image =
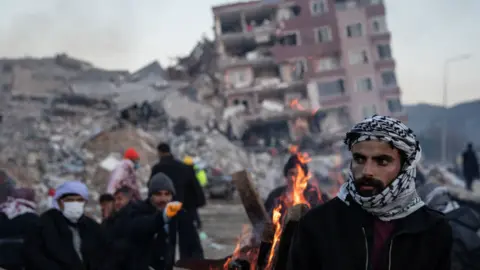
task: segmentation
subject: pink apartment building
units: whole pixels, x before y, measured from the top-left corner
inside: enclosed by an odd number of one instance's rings
[[[335,111],[348,117],[350,121],[358,121],[373,114],[392,115],[400,119],[406,120],[406,114],[402,107],[400,99],[401,92],[396,80],[395,63],[390,45],[391,34],[387,26],[385,8],[381,0],[313,0],[267,1],[259,1],[238,3],[213,7],[215,26],[216,46],[219,57],[218,65],[224,77],[222,88],[225,99],[228,106],[244,104],[247,109],[243,116],[248,121],[264,126],[271,126],[272,132],[288,129],[290,136],[295,135],[291,129],[299,119],[304,119],[309,131],[314,131],[317,119],[312,112],[318,110],[325,112]],[[293,101],[304,110],[288,110]],[[276,105],[279,109],[274,113],[264,113],[262,109],[268,107],[275,112]]]

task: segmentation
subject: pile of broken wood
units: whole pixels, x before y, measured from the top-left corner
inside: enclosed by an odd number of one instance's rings
[[[181,260],[176,263],[177,267],[194,270],[284,270],[287,266],[289,248],[300,219],[308,210],[308,206],[304,204],[294,205],[287,210],[278,244],[273,252],[273,256],[269,264],[268,262],[272,249],[274,238],[275,230],[271,220],[265,209],[263,204],[258,195],[247,171],[241,171],[232,175],[233,180],[252,226],[253,229],[260,228],[263,230],[260,243],[245,246],[233,254],[225,258],[215,260],[209,259],[197,260],[199,259],[185,260]],[[242,256],[242,254],[249,254],[249,256]]]

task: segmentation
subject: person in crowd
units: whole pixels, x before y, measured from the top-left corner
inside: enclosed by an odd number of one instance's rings
[[[133,198],[134,192],[131,188],[126,186],[118,188],[114,195],[115,202],[113,215],[104,222],[104,226],[106,230],[108,245],[108,250],[109,254],[106,258],[105,266],[105,270],[123,270],[121,269],[129,270],[128,265],[130,258],[130,253],[131,245],[129,239],[130,232],[129,225],[132,219],[132,210],[136,202]]]
[[[0,221],[0,268],[7,270],[20,270],[24,268],[24,263],[22,251],[25,238],[30,231],[36,227],[38,220],[38,216],[36,213],[35,193],[33,189],[27,188],[19,188],[13,190],[6,202],[0,204],[0,211],[3,215],[4,219]]]
[[[157,173],[151,178],[148,188],[148,198],[144,201],[137,204],[133,211],[131,225],[129,229],[131,233],[133,258],[131,261],[131,269],[146,270],[150,269],[161,270],[169,270],[173,269],[177,239],[177,232],[181,259],[190,258],[203,258],[203,250],[196,230],[190,218],[182,207],[182,203],[177,201],[172,201],[176,194],[176,189],[171,179],[165,173]]]
[[[114,210],[114,206],[115,200],[114,196],[111,194],[105,193],[107,194],[102,194],[99,199],[99,201],[101,209],[102,220],[104,221],[109,218],[112,214]]]
[[[77,181],[68,181],[59,186],[56,190],[55,197],[55,207],[42,214],[40,217],[38,225],[26,239],[24,249],[26,270],[93,270],[102,269],[107,246],[104,232],[101,226],[92,219],[84,215],[85,205],[88,199],[88,189],[84,183]]]
[[[452,246],[452,229],[442,214],[427,207],[418,195],[415,188],[416,166],[421,157],[421,148],[412,130],[398,120],[389,117],[376,115],[355,125],[346,135],[345,142],[352,154],[349,177],[342,186],[336,198],[307,212],[300,221],[291,246],[287,269],[296,270],[324,269],[333,270],[368,269],[377,270],[381,269],[402,270],[437,270],[450,269],[450,254]]]
[[[184,163],[189,166],[191,166],[193,167],[196,174],[196,177],[199,182],[201,187],[203,188],[203,187],[207,186],[208,182],[208,177],[206,172],[205,169],[204,169],[194,162],[194,158],[193,158],[190,156],[186,156],[184,159]]]
[[[308,177],[309,171],[307,163],[301,161],[297,154],[292,154],[283,168],[283,174],[286,180],[286,184],[276,188],[270,192],[264,204],[266,211],[271,214],[276,207],[280,204],[282,204],[281,213],[285,212],[287,208],[288,202],[292,200],[293,191],[292,191],[297,181],[301,181],[304,179],[297,179],[300,177]],[[311,209],[329,199],[324,195],[314,186],[308,183],[304,191],[304,197],[310,204]]]
[[[204,193],[198,181],[197,181],[193,167],[189,166],[174,158],[169,145],[165,143],[160,143],[157,148],[160,161],[152,167],[151,177],[161,172],[168,176],[173,182],[176,192],[174,199],[183,203],[183,207],[191,218],[193,223],[195,220],[195,213],[197,213],[197,209],[205,205],[206,201]]]
[[[140,199],[140,194],[136,176],[135,172],[140,166],[140,157],[137,151],[133,148],[128,148],[124,154],[124,158],[117,166],[112,172],[108,184],[107,189],[107,193],[114,194],[117,189],[124,186],[130,187],[134,192],[134,199]]]
[[[197,180],[202,188],[206,186],[208,184],[208,180],[207,175],[204,169],[202,169],[196,164],[194,162],[193,158],[190,156],[186,156],[184,159],[184,163],[188,166],[189,166],[193,167],[195,174]],[[197,229],[201,230],[202,228],[202,224],[200,216],[198,212],[198,208],[196,208],[195,211],[193,209],[189,210],[192,211],[194,221],[196,225]]]
[[[463,152],[462,156],[463,172],[466,184],[466,188],[471,191],[472,189],[472,185],[474,180],[480,178],[479,162],[472,143],[468,143],[467,145],[467,149]]]

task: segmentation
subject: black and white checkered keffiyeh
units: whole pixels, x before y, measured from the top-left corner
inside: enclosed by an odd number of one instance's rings
[[[421,149],[414,132],[400,121],[390,117],[376,115],[366,119],[354,126],[346,135],[345,143],[349,148],[353,145],[359,142],[371,140],[377,140],[390,143],[406,155],[405,163],[400,173],[395,180],[380,193],[371,197],[361,197],[355,189],[353,173],[350,171],[348,179],[341,187],[338,196],[342,200],[348,204],[347,197],[349,195],[365,210],[382,220],[387,221],[399,219],[407,216],[422,207],[424,203],[418,195],[415,188],[416,168],[416,163],[421,159]]]

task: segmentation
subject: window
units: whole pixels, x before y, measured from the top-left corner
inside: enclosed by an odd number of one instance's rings
[[[385,87],[396,87],[397,85],[397,81],[396,76],[394,71],[384,71],[386,72],[382,72],[381,76],[383,85]]]
[[[305,59],[298,59],[296,60],[295,60],[292,66],[292,78],[295,80],[300,80],[304,78],[304,75],[307,69],[307,63]]]
[[[366,50],[361,50],[359,51],[350,51],[349,54],[349,62],[351,65],[366,64],[369,62],[367,52]]]
[[[335,6],[337,11],[343,11],[349,9],[356,8],[357,6],[357,2],[350,0],[336,0],[335,2]]]
[[[279,44],[283,45],[284,46],[295,46],[299,45],[299,42],[297,33],[292,33],[290,34],[286,34],[282,36],[278,39]]]
[[[247,72],[244,70],[237,70],[235,71],[230,71],[228,74],[229,83],[236,85],[245,83],[247,80]]]
[[[357,24],[352,24],[347,26],[346,29],[347,33],[347,37],[353,38],[356,37],[361,37],[363,34],[363,28],[361,23],[355,23]]]
[[[372,116],[376,114],[377,113],[376,110],[376,106],[374,105],[367,105],[369,106],[364,106],[362,109],[362,113],[364,118],[367,118]]]
[[[357,79],[356,84],[357,91],[365,92],[372,91],[373,89],[373,82],[371,78],[367,77],[365,78],[363,78]]]
[[[311,9],[312,15],[319,15],[324,14],[328,12],[328,8],[327,1],[325,0],[317,0],[311,2]]]
[[[336,57],[323,57],[318,60],[316,64],[316,72],[320,72],[338,69],[339,68],[341,67],[341,63],[340,58]]]
[[[372,30],[373,33],[384,33],[388,32],[385,16],[377,16],[379,17],[372,18],[371,22]]]
[[[396,98],[395,99],[391,99],[387,100],[387,104],[388,108],[391,113],[398,113],[403,111],[403,107],[401,103],[400,99]]]
[[[343,79],[338,80],[329,82],[322,82],[317,83],[318,90],[320,96],[332,96],[343,95],[345,92],[345,84]]]
[[[328,26],[324,26],[322,27],[321,27],[316,30],[316,34],[317,42],[320,43],[328,42],[332,40],[332,32],[330,27]]]
[[[379,58],[379,59],[383,60],[387,60],[392,59],[392,57],[391,48],[389,44],[384,44],[382,45],[377,45],[377,50]]]

